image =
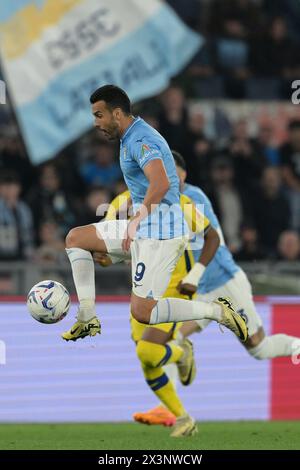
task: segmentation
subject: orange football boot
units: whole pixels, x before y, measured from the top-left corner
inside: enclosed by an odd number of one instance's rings
[[[151,425],[161,425],[169,427],[174,425],[176,421],[176,416],[166,408],[160,405],[146,412],[138,412],[133,415],[134,420],[140,423]]]

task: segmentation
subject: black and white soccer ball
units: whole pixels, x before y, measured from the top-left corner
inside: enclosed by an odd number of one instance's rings
[[[27,299],[27,306],[32,317],[39,322],[49,324],[56,323],[64,318],[68,313],[70,306],[70,295],[66,288],[59,282],[51,280],[45,280],[34,285],[28,294]]]

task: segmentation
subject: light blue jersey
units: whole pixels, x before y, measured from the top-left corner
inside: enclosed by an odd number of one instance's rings
[[[123,136],[120,143],[120,165],[133,202],[133,209],[135,214],[143,201],[149,186],[149,182],[145,175],[143,170],[148,163],[153,160],[158,159],[162,160],[170,183],[170,188],[157,208],[147,217],[143,219],[136,234],[137,238],[169,239],[184,236],[189,232],[180,205],[179,180],[176,171],[175,163],[172,154],[168,145],[164,138],[153,128],[138,116],[126,131]]]
[[[203,191],[197,187],[189,184],[185,184],[183,193],[192,199],[192,200],[204,214],[210,222],[211,226],[216,229],[220,237],[220,245],[215,255],[206,268],[203,275],[200,280],[197,292],[201,294],[206,294],[226,284],[240,269],[234,260],[224,241],[224,237],[217,217],[210,201]],[[196,248],[193,253],[196,262],[198,261],[201,251],[202,250]]]

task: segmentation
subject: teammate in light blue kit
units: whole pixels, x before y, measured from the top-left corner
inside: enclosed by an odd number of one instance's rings
[[[130,101],[125,91],[113,85],[105,85],[94,92],[90,98],[96,128],[110,140],[120,139],[120,163],[134,206],[134,214],[130,221],[124,220],[111,220],[72,229],[66,239],[66,250],[71,263],[74,282],[80,303],[77,321],[70,330],[62,334],[64,340],[73,340],[100,333],[100,323],[95,310],[95,289],[93,251],[114,256],[131,256],[132,277],[131,312],[135,320],[148,324],[152,324],[204,319],[214,320],[230,329],[244,342],[247,337],[247,327],[241,316],[237,314],[226,299],[220,298],[212,302],[192,301],[175,298],[163,298],[164,294],[177,261],[185,249],[188,239],[187,229],[179,202],[179,182],[173,157],[167,143],[159,133],[140,118],[132,116]],[[203,249],[200,262],[205,267],[215,253],[211,250]]]
[[[173,152],[181,185],[181,191],[192,199],[194,203],[201,206],[203,212],[220,236],[220,245],[211,261],[206,267],[202,267],[200,263],[196,263],[192,269],[182,281],[181,288],[192,293],[197,292],[199,300],[208,302],[221,295],[230,297],[235,308],[246,321],[248,328],[249,338],[244,344],[250,355],[257,359],[269,359],[281,356],[290,356],[299,351],[300,339],[289,335],[281,334],[266,336],[263,327],[262,320],[257,311],[253,299],[251,286],[244,272],[235,262],[230,252],[226,246],[221,228],[210,201],[203,191],[199,188],[185,183],[186,176],[185,163],[182,156],[176,152]],[[181,330],[184,338],[198,329],[203,329],[210,323],[207,319],[184,324]],[[200,250],[196,249],[193,253],[195,260],[199,260]]]
[[[206,294],[224,285],[235,276],[235,275],[240,269],[235,262],[231,253],[225,244],[223,234],[218,220],[210,201],[204,192],[198,187],[185,183],[182,192],[193,200],[193,202],[203,208],[203,212],[210,222],[213,227],[217,230],[220,240],[220,245],[215,255],[204,271],[203,275],[200,279],[197,291],[200,294]],[[194,259],[198,261],[201,251],[201,250],[195,249],[193,251]]]

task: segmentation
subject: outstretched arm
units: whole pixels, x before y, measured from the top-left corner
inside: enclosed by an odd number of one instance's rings
[[[204,238],[204,243],[199,260],[195,264],[189,273],[183,278],[178,287],[180,293],[186,295],[190,295],[194,294],[197,290],[199,282],[204,272],[206,267],[213,258],[220,244],[220,239],[218,234],[216,230],[210,225],[208,229],[205,233]]]
[[[170,185],[168,177],[163,163],[161,159],[152,159],[144,168],[144,173],[148,180],[149,184],[147,191],[140,210],[135,215],[131,220],[128,226],[127,235],[123,242],[122,246],[125,252],[129,250],[131,242],[134,238],[138,227],[141,221],[154,211],[158,204],[161,202],[168,190]]]

